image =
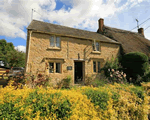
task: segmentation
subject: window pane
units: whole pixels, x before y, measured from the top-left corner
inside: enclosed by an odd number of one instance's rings
[[[96,72],[96,63],[97,62],[93,61],[93,72]]]
[[[54,37],[53,35],[50,39],[50,46],[52,47],[56,46],[54,44]]]
[[[49,63],[49,68],[50,66],[49,73],[54,73],[54,63]]]
[[[96,42],[96,51],[99,51],[99,44],[100,43]]]
[[[98,73],[100,73],[100,62],[98,62]]]
[[[60,37],[56,37],[56,47],[60,47]]]
[[[60,63],[56,63],[56,73],[60,73]]]

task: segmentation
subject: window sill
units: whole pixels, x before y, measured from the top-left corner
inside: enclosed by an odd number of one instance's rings
[[[97,54],[101,54],[101,52],[99,51],[93,51],[90,53]]]
[[[61,50],[61,48],[57,47],[48,47],[47,50]]]

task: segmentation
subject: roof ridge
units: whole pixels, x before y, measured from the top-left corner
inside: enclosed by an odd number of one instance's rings
[[[55,26],[60,26],[73,29],[80,30],[88,32],[97,33],[97,32],[85,30],[77,28],[65,26],[64,25],[60,25],[52,23],[50,23],[38,20],[33,19],[32,21],[36,21],[41,22],[48,24],[57,25]],[[30,22],[30,24],[31,24],[31,23]]]
[[[123,32],[123,33],[127,32],[135,34],[138,34],[138,32],[134,32],[127,30],[117,28],[111,27],[105,25],[105,26],[103,27],[108,28],[113,31],[118,32]]]

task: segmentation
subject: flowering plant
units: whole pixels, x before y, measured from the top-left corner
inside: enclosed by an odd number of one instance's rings
[[[114,82],[121,83],[126,82],[127,81],[126,77],[126,73],[125,73],[121,71],[122,72],[118,71],[120,70],[108,69],[109,77],[108,77],[110,81],[114,83]]]

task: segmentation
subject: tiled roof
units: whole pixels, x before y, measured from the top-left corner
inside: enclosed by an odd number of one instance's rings
[[[40,21],[34,20],[33,20],[27,28],[27,29],[31,29],[35,31],[39,31],[48,33],[61,34],[59,35],[73,36],[79,38],[91,39],[94,40],[94,39],[97,40],[104,42],[114,43],[119,44],[119,43],[107,37],[96,32],[87,31],[85,30],[77,29],[73,28],[60,25],[53,24]]]
[[[145,53],[147,55],[150,57],[150,41],[147,39],[141,34],[134,32],[118,29],[106,26],[104,26],[103,31],[103,35],[104,35],[120,43],[121,43],[122,49],[123,49],[123,53],[136,52],[136,51]],[[99,31],[98,29],[97,33]]]

